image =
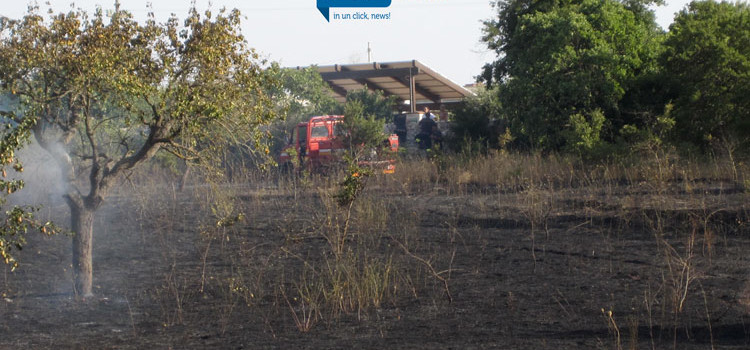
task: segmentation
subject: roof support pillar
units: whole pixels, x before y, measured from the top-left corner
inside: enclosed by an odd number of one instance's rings
[[[409,83],[410,105],[410,113],[416,113],[416,106],[415,87],[414,74],[413,70],[409,70]]]

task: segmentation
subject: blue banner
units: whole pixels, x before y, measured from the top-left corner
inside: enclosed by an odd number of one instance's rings
[[[330,21],[330,8],[334,8],[338,7],[343,8],[370,8],[381,7],[383,8],[391,6],[391,0],[317,0],[317,7],[329,23]]]

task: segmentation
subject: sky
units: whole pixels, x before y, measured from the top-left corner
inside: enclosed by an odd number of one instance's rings
[[[491,18],[494,13],[489,0],[393,0],[388,8],[330,8],[330,23],[323,16],[316,6],[316,0],[261,1],[257,0],[230,1],[226,0],[195,0],[196,8],[201,12],[209,8],[215,12],[222,8],[238,8],[244,16],[242,30],[248,41],[264,58],[278,62],[284,67],[362,63],[368,63],[368,43],[371,49],[371,59],[375,62],[384,62],[417,60],[460,85],[472,83],[484,64],[495,59],[495,52],[488,51],[481,41],[481,22]],[[120,0],[121,8],[130,11],[139,20],[145,20],[148,12],[153,11],[158,21],[165,21],[172,13],[181,19],[186,18],[191,0]],[[666,5],[655,8],[658,24],[667,29],[674,17],[689,1],[685,0],[666,0]],[[0,10],[0,17],[21,18],[33,2],[25,0],[5,0]],[[114,8],[114,0],[76,0],[75,7],[92,13],[98,5],[104,9]],[[47,0],[38,2],[44,11],[47,1],[55,12],[68,12],[71,8],[72,0]],[[334,19],[336,14],[343,17],[363,12],[369,14],[390,14],[390,19]]]

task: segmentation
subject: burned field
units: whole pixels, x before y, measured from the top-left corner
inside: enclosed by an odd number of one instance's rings
[[[5,267],[0,306],[0,348],[140,349],[259,348],[363,348],[665,349],[743,349],[750,346],[750,289],[748,285],[750,234],[748,195],[737,179],[726,179],[727,169],[688,165],[663,172],[651,164],[641,168],[579,169],[562,161],[498,158],[448,168],[426,161],[401,166],[395,175],[370,178],[363,193],[349,206],[339,206],[334,197],[340,186],[335,178],[249,179],[230,184],[191,186],[182,191],[149,177],[125,187],[97,214],[95,225],[94,262],[95,297],[83,301],[72,292],[69,237],[30,237],[29,245],[20,253],[21,267],[13,272]],[[63,208],[50,205],[42,211],[64,220]]]

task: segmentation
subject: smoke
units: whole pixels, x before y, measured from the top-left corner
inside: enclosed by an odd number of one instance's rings
[[[24,181],[25,185],[23,189],[8,196],[9,205],[55,205],[60,203],[66,190],[66,186],[62,177],[62,173],[54,159],[31,138],[30,142],[14,153],[24,166],[23,172],[18,172],[9,167],[6,168],[8,179],[20,179]],[[0,94],[0,111],[12,111],[17,109],[17,100],[13,95]],[[2,123],[15,123],[7,118],[3,118]]]
[[[13,194],[9,197],[9,201],[14,204],[21,205],[41,205],[45,206],[49,205],[54,206],[62,203],[67,186],[63,180],[62,173],[56,161],[51,157],[47,151],[43,149],[34,141],[29,144],[16,153],[18,158],[22,163],[24,167],[24,171],[20,173],[13,171],[9,172],[10,177],[24,180],[25,185],[23,189]]]

